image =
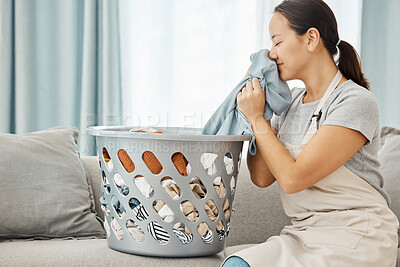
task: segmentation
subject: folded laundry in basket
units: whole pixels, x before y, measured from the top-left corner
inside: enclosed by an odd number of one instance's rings
[[[136,218],[142,221],[148,218],[149,214],[145,208],[135,197],[129,200],[129,204]],[[156,200],[154,206],[154,208],[163,219],[167,222],[173,221],[174,217],[173,211],[161,200]],[[157,222],[153,222],[147,226],[150,233],[158,242],[163,243],[167,242],[166,237],[168,234]],[[199,218],[199,214],[197,210],[190,201],[183,201],[181,207],[183,213],[189,221],[194,222]],[[182,224],[172,229],[182,243],[190,243],[193,237],[189,230]],[[128,230],[136,241],[141,242],[144,240],[144,233],[135,225],[133,221],[127,220],[127,227]],[[213,235],[207,224],[201,222],[197,230],[205,243],[211,243],[213,239]],[[218,217],[218,210],[214,202],[209,200],[204,205],[205,210],[210,219],[213,221]],[[126,211],[117,198],[112,198],[111,201],[118,215],[122,218],[125,216]],[[122,239],[124,235],[123,231],[121,227],[114,218],[112,218],[111,225],[117,238]],[[191,182],[196,184],[197,192],[192,192],[196,195],[204,195],[205,188],[203,184],[199,184],[201,180],[197,179]],[[217,225],[217,235],[220,240],[224,238],[228,231],[225,232],[225,230],[221,220]],[[110,215],[110,212],[107,207],[107,203],[103,195],[100,199],[102,210]],[[214,188],[220,187],[218,192],[225,192],[221,179],[217,179],[214,183]],[[229,213],[229,202],[226,200],[223,204],[223,210],[224,214]],[[165,179],[172,185],[176,185],[173,180]]]
[[[116,173],[114,176],[114,181],[118,188],[121,193],[122,194],[126,196],[129,194],[129,188],[125,183],[123,179],[120,174]]]
[[[173,221],[174,217],[174,214],[172,210],[168,207],[163,200],[157,200],[153,205],[154,209],[157,211],[160,216],[164,221],[169,222]]]
[[[132,236],[137,242],[141,242],[144,240],[145,236],[144,232],[139,228],[137,226],[133,221],[129,220],[126,223],[127,230],[129,231]],[[111,226],[116,237],[120,240],[124,237],[124,233],[122,228],[115,218],[113,218],[115,217],[111,218]],[[105,219],[105,227],[108,227],[107,222]]]
[[[156,129],[149,127],[135,127],[137,128],[133,128],[129,130],[129,132],[133,132],[150,133],[164,133]]]
[[[131,220],[127,220],[127,221],[126,225],[128,230],[133,237],[137,242],[141,242],[145,239],[145,235],[143,231]]]
[[[188,162],[182,153],[178,152],[179,153],[175,153],[172,157],[172,161],[176,167],[178,171],[181,175],[186,176],[188,175],[187,168]]]
[[[166,176],[160,181],[163,187],[171,198],[175,200],[181,196],[182,192],[174,180],[170,177]],[[177,152],[171,158],[178,171],[182,175],[186,177],[192,168],[182,153]],[[158,200],[154,202],[153,207],[166,222],[171,222],[174,218],[174,213],[163,200]],[[149,216],[145,207],[135,198],[129,199],[129,205],[137,219],[141,221],[146,220]],[[166,242],[168,234],[156,221],[148,225],[148,230],[157,241],[161,243]],[[163,170],[161,165],[153,153],[148,151],[143,154],[143,159],[150,170],[154,173],[159,173]],[[218,155],[211,153],[204,153],[201,160],[207,174],[212,175],[216,172],[215,161]],[[183,213],[189,221],[194,222],[199,218],[199,214],[197,210],[190,201],[185,201],[181,203],[181,209]],[[192,233],[181,223],[174,226],[173,231],[182,243],[189,243],[193,238]],[[200,199],[206,196],[207,190],[198,177],[194,177],[191,181],[189,185],[194,195]],[[154,190],[141,174],[134,177],[136,185],[145,197],[150,197]],[[133,221],[127,220],[127,229],[138,242],[144,241],[144,233],[136,225]],[[213,239],[213,233],[206,223],[200,223],[198,229],[199,234],[206,243],[211,243]],[[218,216],[218,209],[213,201],[207,201],[204,207],[207,214],[213,222]],[[114,181],[120,192],[124,195],[129,195],[129,189],[126,185],[123,179],[119,174],[114,174]],[[226,189],[221,177],[217,177],[214,181],[213,188],[221,199],[226,193]],[[128,155],[119,153],[118,156],[125,169],[130,169],[134,170],[134,166]],[[111,201],[118,215],[121,217],[125,216],[126,211],[117,198],[113,198]],[[123,238],[123,233],[122,229],[113,217],[111,224],[118,238]],[[222,221],[219,221],[217,225],[217,236],[221,241],[227,232],[224,227]],[[233,172],[233,158],[225,156],[224,161],[227,173]],[[163,133],[155,129],[142,128],[138,129],[132,129],[131,132],[143,132],[148,131],[152,133]],[[101,196],[100,200],[102,209],[106,214],[110,214],[105,198]],[[223,210],[224,214],[229,213],[229,202],[225,201],[223,205]]]
[[[205,170],[208,175],[213,175],[216,171],[216,166],[215,161],[218,155],[213,153],[203,153],[200,159],[203,166]],[[226,157],[225,155],[224,159]]]
[[[216,177],[216,179],[214,181],[213,186],[219,198],[222,198],[225,194],[226,190],[221,178],[222,177]]]
[[[164,230],[164,228],[157,222],[155,221],[153,221],[149,223],[147,228],[149,232],[153,237],[153,238],[159,242],[159,243],[164,244],[168,242],[170,238],[168,232]]]
[[[190,173],[191,167],[187,160],[182,153],[178,152],[173,154],[172,161],[181,175],[186,176]],[[153,153],[149,151],[145,151],[143,154],[143,160],[149,168],[152,173],[160,174],[162,170],[162,166],[156,157]],[[218,154],[208,153],[204,153],[201,158],[201,162],[207,174],[212,175],[215,173],[216,169],[215,160]],[[132,161],[127,158],[127,155],[118,153],[118,156],[121,162],[126,169],[134,169],[134,165]],[[229,175],[233,170],[233,159],[232,159],[224,155],[224,161],[226,169]],[[137,128],[135,129],[131,129],[130,132],[146,132],[147,128]],[[150,128],[150,133],[162,133],[162,132],[152,128]],[[148,188],[142,188],[145,190],[141,192],[148,192]],[[123,188],[121,190],[126,190],[127,189]]]
[[[208,225],[204,222],[201,222],[198,226],[198,232],[201,237],[205,243],[209,244],[212,243],[213,239],[213,233],[210,229]]]
[[[218,210],[214,202],[209,200],[205,203],[204,207],[207,214],[212,221],[215,221],[218,215]]]
[[[137,175],[134,180],[135,184],[144,196],[148,198],[153,195],[154,190],[153,188],[142,175]]]
[[[162,170],[162,166],[153,153],[149,151],[145,151],[143,154],[143,160],[149,168],[152,173],[159,174]],[[187,176],[187,171],[186,167],[188,162],[182,153],[175,153],[172,157],[172,161],[181,175]],[[121,162],[126,169],[134,169],[134,165],[132,161],[127,158],[125,154],[117,154]],[[143,133],[164,133],[157,130],[158,129],[141,127],[142,128],[133,128],[128,132]]]
[[[124,236],[124,232],[123,232],[122,228],[114,217],[111,220],[111,226],[114,231],[115,235],[116,235],[117,239],[121,240]]]
[[[172,161],[181,175],[186,176],[190,173],[191,167],[187,160],[183,154],[179,152],[173,154]],[[156,157],[153,153],[149,151],[145,151],[142,156],[143,160],[146,164],[152,173],[159,174],[162,170],[162,166]],[[204,153],[201,158],[201,162],[208,175],[214,174],[216,170],[216,166],[214,162],[217,157],[217,154],[209,153]],[[134,169],[134,165],[132,161],[127,158],[127,154],[120,154],[119,152],[118,156],[121,162],[126,169]],[[149,133],[164,133],[153,128],[135,128],[130,130],[130,132]],[[224,161],[228,174],[232,173],[233,169],[233,160],[225,155],[224,157]]]
[[[129,205],[137,219],[141,221],[146,220],[149,216],[149,215],[145,207],[135,198],[131,198],[129,201]]]
[[[213,240],[213,232],[210,230],[208,230],[205,234],[201,236],[204,242],[208,244],[211,244]]]
[[[162,188],[163,187],[166,191],[167,193],[172,199],[176,200],[180,197],[182,193],[181,190],[174,180],[173,182],[172,177],[164,177],[161,181]]]
[[[226,235],[224,226],[223,225],[221,220],[217,225],[217,235],[219,239],[219,240],[223,240],[225,236]]]
[[[104,197],[104,192],[103,194],[100,198],[101,208],[105,214],[109,215],[110,213],[110,211],[107,206],[108,204]]]
[[[266,100],[264,113],[264,117],[268,122],[272,117],[273,113],[280,115],[291,103],[291,93],[287,84],[280,79],[278,70],[275,61],[268,58],[269,50],[263,49],[258,52],[251,55],[250,59],[252,63],[249,70],[249,76],[243,78],[214,113],[203,127],[202,134],[209,135],[235,135],[248,134],[252,135],[249,145],[249,151],[251,155],[255,155],[257,147],[254,134],[250,123],[246,117],[238,110],[236,99],[237,95],[245,86],[247,81],[252,81],[253,78],[258,78],[262,89],[266,96]]]
[[[206,188],[205,187],[201,182],[201,180],[197,177],[195,177],[190,181],[189,186],[191,189],[194,195],[199,199],[200,199],[204,198],[207,192]]]
[[[189,221],[194,222],[198,220],[199,214],[197,210],[194,206],[192,202],[188,201],[183,201],[181,204],[181,210],[186,217]]]
[[[115,210],[120,217],[124,217],[124,216],[126,212],[126,211],[118,199],[118,198],[114,197],[116,198],[113,197],[111,200],[111,204],[114,206]]]
[[[181,243],[186,244],[190,243],[193,239],[193,236],[187,227],[182,223],[178,223],[174,225],[173,230],[173,231],[178,238],[181,242]]]

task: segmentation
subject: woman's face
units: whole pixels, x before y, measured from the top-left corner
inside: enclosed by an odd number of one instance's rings
[[[280,75],[280,78],[285,81],[295,79],[301,79],[305,70],[306,64],[308,62],[307,41],[304,37],[298,35],[294,30],[290,28],[288,20],[280,13],[275,12],[270,22],[269,27],[270,36],[272,43],[269,56],[272,59],[276,61]]]

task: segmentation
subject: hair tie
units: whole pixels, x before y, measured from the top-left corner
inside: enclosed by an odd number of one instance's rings
[[[340,38],[336,44],[337,48],[338,47],[341,41],[341,40]]]

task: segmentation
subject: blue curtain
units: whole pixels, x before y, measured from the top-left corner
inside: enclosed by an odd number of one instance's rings
[[[400,39],[400,15],[399,17],[400,4],[400,0],[387,0],[383,1],[369,0],[364,0],[363,5],[361,40],[361,57],[365,74],[370,81],[372,91],[376,97],[379,105],[381,120],[381,125],[390,126],[400,128],[400,51],[399,47]]]
[[[86,127],[94,125],[117,125],[121,123],[122,115],[118,5],[118,1],[84,0],[0,0],[0,7],[0,110],[0,132],[22,133],[41,130],[60,125],[78,127],[81,133],[79,147],[81,155],[95,155],[94,138],[86,135]]]

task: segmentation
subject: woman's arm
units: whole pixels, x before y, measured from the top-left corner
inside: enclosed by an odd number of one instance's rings
[[[259,148],[255,155],[251,155],[248,151],[247,156],[247,164],[252,182],[259,187],[263,187],[261,188],[267,187],[272,184],[276,180],[271,173],[262,156]],[[272,127],[272,128],[274,132],[276,136],[278,134],[277,133],[276,129]],[[249,76],[249,74],[250,66],[245,76],[245,77]]]
[[[346,162],[365,144],[367,140],[365,136],[359,132],[351,129],[339,126],[327,125],[322,126],[311,139],[296,159],[294,159],[273,133],[269,124],[262,117],[258,117],[252,122],[253,131],[256,137],[258,148],[263,147],[260,151],[265,162],[272,174],[276,179],[284,191],[289,194],[301,191],[311,186],[324,178],[336,170]]]
[[[303,190],[311,186],[324,178],[339,168],[353,156],[368,140],[361,132],[344,127],[332,125],[323,125],[314,135],[296,159],[287,150],[280,142],[277,138],[269,122],[265,121],[263,114],[265,105],[265,94],[261,89],[258,79],[254,78],[252,82],[247,82],[245,87],[238,93],[237,98],[239,110],[248,118],[251,123],[252,127],[261,156],[273,177],[278,181],[283,190],[287,193],[295,193]],[[270,182],[270,177],[255,177],[261,179],[258,183],[262,185]]]
[[[265,149],[259,145],[262,145],[257,143],[258,144],[258,149],[255,155],[251,155],[248,151],[247,156],[247,164],[250,174],[252,182],[259,187],[263,187],[262,188],[270,186],[277,179],[275,179],[262,156],[261,150]],[[277,132],[275,128],[271,127],[276,137],[277,133]],[[257,142],[257,138],[256,141]]]

